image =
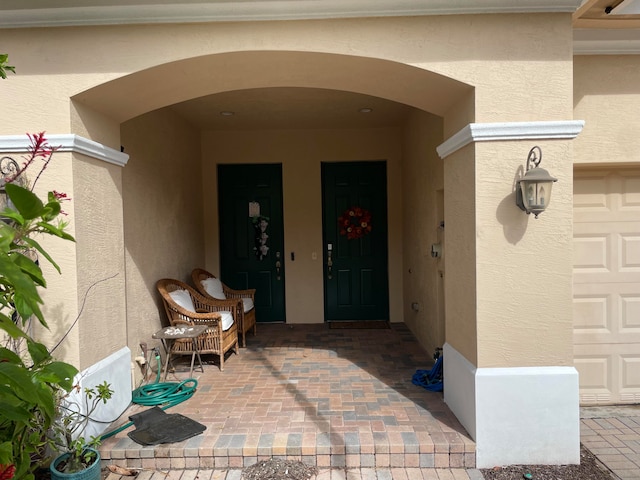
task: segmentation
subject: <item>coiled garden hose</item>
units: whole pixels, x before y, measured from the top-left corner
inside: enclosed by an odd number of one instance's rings
[[[163,405],[162,409],[167,409],[184,401],[191,397],[195,392],[197,384],[197,379],[191,378],[178,383],[170,382],[156,383],[142,386],[132,392],[132,402],[138,404],[146,406]]]
[[[180,382],[159,382],[161,371],[161,360],[159,352],[156,349],[155,354],[157,365],[157,375],[154,383],[141,386],[132,391],[132,403],[147,406],[159,406],[164,410],[183,402],[190,398],[195,393],[198,382],[195,378],[190,378]],[[114,430],[105,434],[100,437],[101,441],[114,435],[130,427],[134,422],[129,422]]]

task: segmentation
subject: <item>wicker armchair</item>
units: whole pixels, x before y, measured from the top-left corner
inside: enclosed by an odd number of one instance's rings
[[[238,344],[237,321],[236,313],[233,308],[222,308],[211,303],[204,297],[188,285],[180,281],[172,279],[162,279],[157,282],[156,287],[162,298],[166,314],[171,326],[207,324],[209,328],[197,338],[198,351],[202,354],[210,354],[219,355],[221,372],[224,368],[224,354],[233,348],[239,354]],[[171,354],[193,354],[193,343],[191,339],[176,339],[171,348]],[[225,310],[233,315],[233,322],[225,329],[222,324],[226,322],[222,314]]]
[[[237,309],[237,317],[239,326],[239,330],[242,337],[242,346],[246,348],[246,332],[253,328],[254,337],[256,333],[255,296],[255,289],[235,290],[230,288],[220,281],[219,285],[222,291],[214,292],[211,287],[211,280],[217,280],[215,276],[207,271],[196,267],[192,272],[191,276],[194,285],[199,292],[211,301],[221,305],[227,305],[228,300],[242,300]]]

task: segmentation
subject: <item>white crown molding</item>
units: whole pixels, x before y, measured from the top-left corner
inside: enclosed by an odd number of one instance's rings
[[[201,1],[164,3],[158,0],[136,0],[127,5],[111,5],[108,0],[77,1],[50,0],[44,1],[24,0],[18,8],[0,7],[0,28],[96,25],[230,21],[283,20],[361,17],[434,15],[508,13],[560,12],[576,12],[581,0],[432,0],[428,2],[422,0],[271,0],[235,1]]]
[[[70,152],[80,154],[109,163],[120,166],[125,166],[129,159],[129,155],[121,152],[89,139],[72,134],[47,134],[46,138],[50,146],[55,148],[61,152]],[[27,153],[31,145],[31,139],[26,135],[11,135],[7,136],[0,136],[0,154],[13,153]]]
[[[640,29],[575,29],[573,35],[573,43],[574,55],[631,55],[640,54]]]
[[[585,122],[581,120],[574,120],[570,121],[548,121],[526,122],[480,123],[470,123],[436,148],[438,155],[443,159],[472,142],[541,139],[569,139],[574,138],[582,131]]]

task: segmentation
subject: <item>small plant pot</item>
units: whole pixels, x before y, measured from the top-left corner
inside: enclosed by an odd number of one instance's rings
[[[85,469],[74,473],[65,473],[57,470],[57,466],[63,462],[69,457],[69,453],[62,454],[54,459],[50,466],[51,478],[53,480],[101,480],[101,459],[98,451],[91,448],[86,449],[94,452],[96,455],[94,462]]]

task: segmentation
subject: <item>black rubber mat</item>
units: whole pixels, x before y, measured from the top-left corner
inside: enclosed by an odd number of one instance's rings
[[[185,440],[201,433],[207,428],[205,426],[191,419],[180,414],[167,414],[160,408],[156,406],[155,407],[137,414],[132,415],[128,418],[134,423],[136,429],[127,434],[134,441],[142,445],[153,445],[167,443],[175,443]]]

